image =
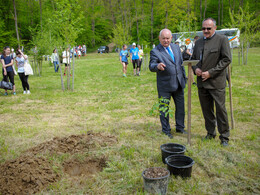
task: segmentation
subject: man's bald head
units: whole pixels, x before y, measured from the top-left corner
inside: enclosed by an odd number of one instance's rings
[[[172,40],[172,34],[170,30],[168,29],[162,29],[159,34],[159,40],[162,46],[167,47],[169,46]]]

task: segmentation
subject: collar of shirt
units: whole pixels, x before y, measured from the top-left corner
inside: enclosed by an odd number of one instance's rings
[[[169,54],[168,50],[166,49],[168,48],[163,46],[166,52]],[[171,49],[170,45],[168,46],[171,52],[173,53],[172,49]]]
[[[216,33],[215,31],[214,34],[209,38],[203,37],[204,40],[210,40]]]

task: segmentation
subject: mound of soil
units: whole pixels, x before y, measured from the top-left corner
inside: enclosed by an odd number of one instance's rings
[[[154,168],[149,168],[145,170],[144,175],[145,177],[150,178],[158,178],[166,176],[168,173],[168,171],[164,168],[156,167],[152,167]]]
[[[59,175],[53,172],[51,163],[42,157],[22,156],[15,160],[5,162],[4,164],[0,166],[0,193],[5,194],[33,194],[39,191],[59,179]]]
[[[64,138],[57,137],[53,138],[53,140],[45,142],[35,147],[28,150],[27,152],[35,154],[44,153],[46,152],[51,153],[58,153],[56,154],[63,153],[68,153],[72,154],[81,152],[85,152],[89,150],[90,149],[94,148],[99,145],[102,147],[109,145],[116,142],[117,141],[115,137],[110,135],[103,135],[100,133],[94,133],[88,132],[87,134],[77,135],[72,135],[68,137],[62,137]]]
[[[106,165],[106,159],[104,158],[99,159],[93,158],[88,158],[83,161],[81,161],[77,159],[70,159],[70,160],[63,163],[64,172],[70,175],[71,176],[82,176],[82,175],[90,177],[91,176],[98,172],[101,172]]]
[[[91,149],[94,150],[98,146],[104,147],[117,141],[114,136],[106,135],[99,133],[94,133],[88,132],[87,134],[77,135],[73,135],[61,138],[57,137],[53,138],[53,140],[42,143],[26,151],[23,155],[16,159],[11,161],[7,161],[0,165],[0,194],[33,194],[49,186],[50,184],[59,180],[60,176],[52,170],[53,164],[44,158],[42,157],[36,157],[40,154],[45,154],[45,153],[58,155],[64,153],[74,154],[87,152]],[[103,158],[99,159],[93,158],[88,158],[82,161],[73,158],[63,163],[63,171],[71,176],[79,176],[83,175],[90,176],[97,172],[102,171],[106,164],[106,160]]]

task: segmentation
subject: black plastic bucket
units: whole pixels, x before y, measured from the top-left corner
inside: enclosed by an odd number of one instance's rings
[[[144,186],[144,190],[149,193],[154,194],[158,194],[165,195],[167,194],[168,184],[168,179],[170,175],[170,171],[164,168],[163,169],[169,173],[165,176],[156,178],[149,178],[145,176],[145,172],[147,169],[143,171],[142,176],[143,176]]]
[[[164,144],[160,146],[162,155],[162,160],[165,165],[165,158],[166,158],[171,155],[184,155],[185,151],[186,151],[186,147],[180,144],[172,143],[168,143]]]
[[[184,178],[187,177],[191,177],[192,169],[193,164],[195,163],[193,159],[187,156],[183,155],[170,155],[172,156],[168,156],[165,160],[167,165],[167,169],[171,172],[170,173],[176,176],[180,176]]]

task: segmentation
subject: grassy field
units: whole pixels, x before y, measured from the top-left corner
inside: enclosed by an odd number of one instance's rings
[[[16,159],[29,149],[57,137],[63,137],[85,133],[89,131],[113,135],[117,138],[117,142],[109,146],[104,147],[98,146],[96,151],[90,154],[85,152],[75,154],[45,155],[53,165],[53,169],[61,176],[59,180],[41,191],[37,194],[144,194],[143,189],[142,171],[149,167],[166,167],[161,160],[160,144],[171,142],[186,145],[187,149],[186,154],[195,160],[191,179],[184,180],[180,178],[170,177],[168,190],[168,194],[260,194],[259,144],[260,110],[259,104],[260,98],[260,48],[251,48],[249,57],[248,64],[238,66],[237,51],[234,49],[234,58],[232,68],[232,82],[235,129],[231,130],[230,146],[226,148],[221,147],[219,139],[208,141],[201,141],[206,134],[204,122],[198,99],[197,88],[192,85],[192,146],[187,145],[187,139],[185,135],[174,134],[174,138],[171,140],[161,133],[161,128],[158,116],[150,116],[149,111],[153,104],[157,102],[156,74],[146,70],[142,71],[140,78],[133,76],[131,64],[129,64],[127,78],[122,77],[121,65],[118,59],[118,54],[89,54],[85,57],[76,60],[75,71],[75,92],[69,91],[62,92],[59,73],[54,73],[54,68],[46,62],[43,65],[43,72],[41,77],[35,76],[30,76],[29,81],[31,89],[31,95],[23,95],[22,85],[17,75],[15,79],[17,91],[17,96],[10,95],[3,97],[3,89],[0,94],[0,163],[4,164],[7,160]],[[82,176],[74,177],[64,173],[62,165],[66,160],[74,158],[84,159],[87,155],[93,155],[97,157],[106,156],[107,164],[103,170],[91,177]],[[226,105],[229,113],[229,98],[227,89],[227,101]],[[173,130],[175,122],[171,118],[171,125]],[[187,87],[184,95],[187,97]],[[174,110],[173,102],[170,107]]]

